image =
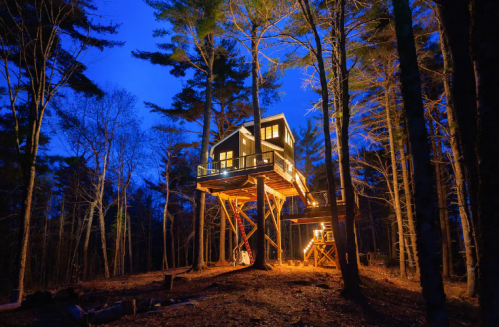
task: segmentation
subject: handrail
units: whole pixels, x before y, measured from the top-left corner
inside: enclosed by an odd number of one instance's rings
[[[257,154],[252,154],[244,156],[228,159],[218,161],[214,161],[203,164],[199,164],[197,167],[197,178],[225,174],[230,172],[251,169],[275,164],[275,153],[281,158],[283,158],[273,151],[268,151]],[[284,170],[284,166],[280,167]],[[258,163],[257,160],[261,160]]]

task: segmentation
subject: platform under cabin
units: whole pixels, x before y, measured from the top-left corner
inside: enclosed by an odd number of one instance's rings
[[[296,169],[294,157],[294,145],[296,141],[286,120],[283,113],[261,118],[262,153],[255,153],[254,121],[250,121],[243,124],[226,137],[212,146],[210,152],[211,162],[197,166],[197,188],[218,198],[227,218],[232,216],[226,206],[226,200],[241,232],[243,240],[239,245],[240,249],[244,243],[251,254],[247,240],[256,230],[256,223],[241,210],[245,202],[257,201],[256,177],[265,176],[265,194],[266,208],[265,219],[271,218],[276,231],[277,239],[273,240],[266,234],[266,238],[277,250],[278,262],[282,263],[281,236],[281,220],[288,220],[294,224],[317,224],[324,233],[328,233],[331,220],[331,209],[328,203],[327,192],[313,193],[309,191],[305,177]],[[319,247],[320,242],[312,240],[304,256],[310,259],[310,255],[306,256],[308,250],[313,249],[316,264],[325,260],[331,261],[335,256],[334,238],[329,234],[325,236],[332,247],[322,252]],[[305,205],[304,212],[296,214],[282,215],[282,209],[287,197],[296,196],[297,194]],[[340,222],[345,219],[345,207],[343,199],[337,199],[337,205]],[[241,219],[241,215],[252,226],[252,230],[246,235]],[[233,232],[237,233],[236,227],[229,218],[229,224]],[[356,219],[360,219],[357,213]]]

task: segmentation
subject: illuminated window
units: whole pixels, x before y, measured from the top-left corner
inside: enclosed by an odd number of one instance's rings
[[[226,166],[226,161],[225,163],[226,156],[226,152],[221,152],[220,155],[221,168],[225,168]]]
[[[273,127],[270,126],[266,127],[266,138],[264,139],[268,139],[272,138],[272,128]]]
[[[285,140],[288,145],[293,146],[293,142],[291,136],[291,135],[288,131],[286,134]]]
[[[233,163],[233,159],[232,161],[233,155],[233,151],[229,151],[227,152],[221,152],[220,155],[221,168],[230,167],[232,167]]]
[[[275,138],[279,137],[279,134],[278,125],[273,125],[272,130],[273,130],[273,134],[272,137]]]
[[[267,139],[265,137],[265,128],[261,128],[261,139],[263,140]]]
[[[244,146],[246,143],[246,138],[245,140],[244,136],[242,142]]]

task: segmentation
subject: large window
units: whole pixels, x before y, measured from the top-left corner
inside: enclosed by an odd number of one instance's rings
[[[233,155],[233,151],[230,151],[226,152],[221,152],[220,155],[221,168],[232,167],[233,163],[233,159],[232,161]]]
[[[277,125],[272,125],[274,126],[269,126],[265,128],[261,128],[261,132],[262,140],[270,139],[279,137],[279,126]]]
[[[285,142],[292,147],[293,145],[293,143],[291,135],[288,131],[287,133],[286,131]]]

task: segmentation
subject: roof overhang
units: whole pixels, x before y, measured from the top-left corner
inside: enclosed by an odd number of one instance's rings
[[[213,160],[214,150],[217,146],[225,141],[231,137],[235,134],[240,132],[246,135],[251,136],[251,133],[243,126],[241,126],[233,132],[212,146],[210,150],[210,156]]]
[[[280,113],[278,114],[261,118],[261,123],[267,122],[279,119],[284,119],[285,124],[288,129],[293,140],[293,142],[296,142],[294,136],[290,127],[283,113]],[[251,121],[244,123],[243,126],[252,126],[254,125],[254,121]]]

